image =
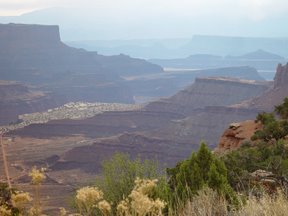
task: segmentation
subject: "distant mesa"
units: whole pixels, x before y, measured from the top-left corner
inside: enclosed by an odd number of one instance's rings
[[[112,56],[110,57],[96,54],[98,52],[89,52],[82,49],[71,48],[60,41],[59,26],[15,24],[0,24],[0,59],[1,79],[6,80],[15,80],[41,87],[41,90],[52,92],[61,97],[66,99],[63,103],[67,101],[79,101],[79,100],[91,102],[99,101],[104,102],[116,102],[133,103],[133,93],[130,88],[126,85],[122,76],[127,75],[134,75],[154,73],[159,73],[163,72],[162,68],[157,65],[149,63],[144,60],[132,58],[125,55]]]
[[[209,53],[215,55],[219,55],[223,56],[230,55],[236,56],[243,55],[252,51],[261,49],[271,53],[275,53],[278,55],[288,57],[287,49],[288,51],[288,38],[278,38],[244,37],[221,36],[205,35],[195,35],[192,39],[187,45],[183,47],[183,50],[189,50],[195,53]]]
[[[185,58],[165,59],[150,59],[149,61],[160,65],[165,68],[181,68],[200,69],[215,68],[232,67],[247,66],[252,67],[258,70],[264,78],[268,80],[272,80],[275,72],[275,66],[279,63],[284,63],[288,60],[283,57],[283,56],[276,54],[272,52],[264,51],[262,48],[252,52],[248,52],[242,55],[226,55],[219,56],[221,55],[203,54],[194,54],[189,56]],[[206,52],[209,53],[209,50]]]
[[[225,58],[234,58],[243,59],[260,60],[280,60],[280,61],[284,59],[285,58],[281,56],[276,54],[265,51],[261,49],[258,50],[253,52],[252,52],[239,56],[228,56]]]
[[[55,25],[36,25],[16,24],[10,23],[12,24],[0,24],[0,40],[1,52],[7,52],[7,49],[17,49],[17,50],[26,48],[27,49],[32,48],[30,49],[43,48],[49,48],[49,46],[56,47],[62,44],[60,38],[59,27]]]

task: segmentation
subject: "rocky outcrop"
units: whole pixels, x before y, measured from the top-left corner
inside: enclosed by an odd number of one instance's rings
[[[195,109],[203,108],[207,106],[226,106],[234,104],[240,101],[246,100],[260,95],[270,87],[271,83],[263,81],[242,80],[242,79],[222,77],[209,78],[196,78],[195,82],[190,86],[174,95],[171,97],[153,102],[149,103],[143,110],[153,111],[170,112],[180,113],[189,116],[192,114]]]
[[[287,86],[288,80],[288,62],[287,64],[282,66],[280,63],[277,68],[276,73],[274,80],[274,89],[277,88],[281,88],[283,86]]]
[[[246,141],[251,141],[251,138],[256,131],[262,128],[262,127],[261,123],[256,123],[255,121],[251,120],[247,120],[247,121],[235,123],[230,123],[229,128],[225,130],[225,131],[221,137],[218,145],[216,149],[215,148],[215,152],[220,153],[237,149],[238,148]]]
[[[273,86],[266,91],[261,95],[257,97],[241,103],[234,106],[235,107],[248,108],[257,109],[261,111],[271,112],[273,111],[275,106],[281,104],[285,97],[288,97],[288,64],[284,65],[279,64],[277,68],[277,71],[274,80]]]

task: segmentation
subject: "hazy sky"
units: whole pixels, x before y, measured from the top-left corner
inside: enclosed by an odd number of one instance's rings
[[[244,18],[245,17],[253,20],[262,19],[281,13],[288,13],[288,5],[287,0],[0,0],[0,15],[18,15],[30,11],[51,7],[70,7],[79,8],[79,10],[87,9],[91,9],[95,10],[95,13],[105,13],[111,10],[119,13],[128,12],[132,10],[138,9],[141,14],[146,13],[165,13],[173,13],[171,14],[191,17],[200,15],[211,14],[216,14],[220,15],[223,14],[237,16]]]
[[[288,14],[288,5],[287,0],[0,0],[0,16],[7,16],[18,15],[36,10],[54,7],[73,8],[73,13],[67,16],[66,24],[63,20],[59,20],[63,25],[62,27],[68,29],[68,18],[73,20],[73,15],[76,16],[74,25],[77,25],[77,20],[88,23],[99,27],[99,35],[102,27],[102,33],[106,31],[104,37],[110,33],[119,38],[130,36],[123,31],[117,33],[116,28],[122,29],[126,31],[139,28],[138,35],[135,31],[130,37],[139,37],[147,32],[147,37],[156,37],[162,32],[161,37],[168,35],[171,37],[178,37],[191,36],[191,34],[225,34],[236,35],[241,34],[242,28],[247,25],[247,30],[242,33],[254,36],[258,34],[266,36],[283,36],[287,33],[286,26],[283,26],[277,21]],[[104,29],[100,24],[113,26],[114,29]],[[93,19],[95,23],[91,22]]]

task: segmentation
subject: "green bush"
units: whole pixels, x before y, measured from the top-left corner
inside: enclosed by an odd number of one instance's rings
[[[104,198],[112,204],[112,211],[115,212],[116,210],[116,206],[123,198],[128,196],[132,190],[134,186],[134,182],[137,177],[144,179],[159,179],[159,185],[155,191],[153,196],[166,200],[168,196],[168,188],[166,183],[166,179],[161,175],[156,161],[146,160],[142,160],[138,157],[134,159],[131,159],[128,154],[116,153],[111,159],[103,161],[102,166],[102,172],[96,180],[96,186],[102,190],[104,194]]]
[[[230,204],[237,205],[239,204],[238,199],[236,194],[231,187],[228,182],[227,175],[227,170],[224,163],[214,155],[212,153],[203,142],[200,148],[197,153],[192,153],[191,157],[184,161],[178,163],[175,168],[167,169],[167,173],[169,178],[168,184],[170,185],[171,191],[173,195],[170,198],[171,205],[173,209],[184,207],[187,202],[192,200],[198,192],[200,190],[207,186],[218,192],[218,193],[225,197]]]

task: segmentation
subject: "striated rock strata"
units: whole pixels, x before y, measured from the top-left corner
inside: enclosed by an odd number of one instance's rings
[[[172,112],[184,114],[188,116],[192,114],[195,109],[203,108],[207,106],[225,106],[234,104],[240,101],[246,100],[260,95],[270,87],[271,83],[264,81],[258,81],[246,80],[234,78],[222,77],[215,78],[208,77],[210,78],[196,78],[195,83],[185,89],[170,97],[153,102],[149,103],[145,108],[145,110],[151,111]]]

